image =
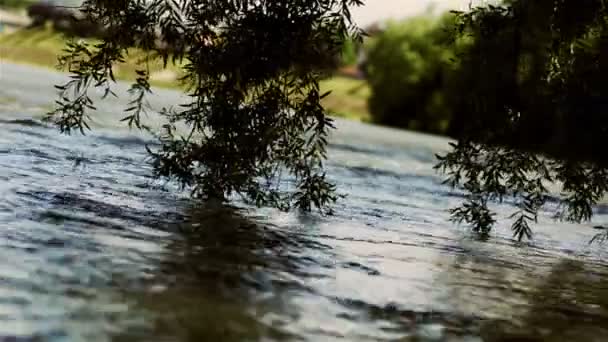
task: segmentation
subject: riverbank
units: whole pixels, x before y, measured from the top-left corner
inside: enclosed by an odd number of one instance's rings
[[[61,34],[48,27],[40,29],[23,29],[13,33],[0,35],[0,56],[4,60],[22,64],[41,66],[49,68],[57,68],[57,58],[61,55],[67,39]],[[366,81],[337,76],[321,82],[321,87],[324,92],[332,89],[332,94],[325,98],[323,103],[331,115],[358,121],[369,122],[370,116],[367,106],[367,102],[370,95],[370,89]],[[179,68],[173,66],[163,69],[162,64],[158,62],[151,65],[151,84],[155,87],[174,89],[181,88],[177,80],[180,74]],[[133,80],[137,66],[137,61],[142,54],[134,53],[127,57],[126,62],[116,66],[115,71],[116,78],[120,80]]]

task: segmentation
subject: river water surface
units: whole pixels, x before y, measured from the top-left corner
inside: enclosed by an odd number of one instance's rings
[[[447,209],[459,203],[461,194],[441,185],[441,176],[433,173],[434,154],[445,149],[448,140],[338,120],[338,131],[333,135],[328,170],[347,197],[336,206],[336,216],[326,217],[285,214],[235,203],[235,207],[211,208],[191,201],[173,185],[151,179],[144,146],[155,141],[116,124],[127,99],[106,101],[95,117],[97,127],[86,136],[64,136],[37,121],[49,109],[55,96],[52,85],[61,82],[66,76],[45,70],[2,63],[0,73],[0,341],[424,341],[608,341],[608,273],[604,247],[587,243],[598,232],[589,225],[560,224],[545,218],[535,229],[534,240],[520,245],[512,239],[507,223],[497,227],[489,240],[480,241],[465,228],[449,224]],[[155,109],[183,101],[178,93],[158,90],[150,100]],[[509,214],[513,208],[506,204],[496,207],[500,217]],[[606,208],[599,208],[595,221],[606,222]]]

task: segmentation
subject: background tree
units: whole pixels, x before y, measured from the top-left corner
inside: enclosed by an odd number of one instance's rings
[[[531,236],[530,223],[537,220],[539,210],[547,204],[551,194],[546,186],[551,183],[561,186],[556,218],[578,222],[591,219],[594,206],[602,199],[608,189],[608,150],[604,147],[608,130],[608,90],[605,81],[608,74],[608,13],[603,0],[512,0],[500,6],[483,6],[458,15],[457,34],[470,37],[473,44],[460,58],[464,72],[459,79],[461,92],[453,110],[459,126],[451,128],[459,139],[450,152],[442,156],[437,167],[448,174],[448,184],[466,189],[467,197],[463,206],[452,210],[454,220],[471,224],[476,232],[487,234],[496,220],[489,206],[493,202],[511,198],[519,209],[512,217],[514,234],[520,239]]]
[[[184,75],[181,79],[191,100],[175,108],[164,109],[161,114],[168,120],[160,137],[160,148],[151,152],[155,175],[177,180],[197,198],[227,200],[235,194],[251,203],[287,210],[295,206],[308,211],[315,207],[325,211],[336,200],[335,187],[327,179],[322,165],[326,157],[327,135],[333,125],[319,101],[327,94],[320,94],[318,82],[333,64],[345,40],[358,37],[359,32],[350,19],[349,6],[361,5],[361,0],[151,0],[86,0],[80,9],[91,19],[105,28],[99,43],[70,42],[60,62],[72,73],[72,80],[58,87],[61,93],[57,109],[48,116],[64,132],[87,129],[88,112],[95,107],[89,96],[90,88],[102,88],[108,96],[112,96],[113,67],[134,50],[144,54],[138,76],[130,90],[133,99],[124,120],[131,126],[146,128],[139,118],[146,111],[145,98],[150,92],[148,64],[156,60],[183,66]],[[177,131],[178,123],[189,127],[187,132]]]
[[[451,118],[451,109],[446,97],[446,88],[453,73],[458,67],[458,63],[454,63],[456,44],[450,46],[451,30],[455,17],[452,13],[438,17],[425,15],[389,23],[384,31],[372,39],[366,48],[368,52],[367,68],[368,80],[373,93],[368,104],[374,121],[381,124],[440,134],[444,134]]]

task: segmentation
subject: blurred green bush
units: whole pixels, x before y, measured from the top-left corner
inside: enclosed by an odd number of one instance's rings
[[[455,15],[449,13],[438,17],[429,15],[415,17],[401,21],[388,23],[384,31],[371,39],[366,45],[367,59],[366,71],[372,92],[369,104],[372,119],[375,123],[438,134],[448,134],[452,114],[450,103],[454,96],[450,92],[456,85],[455,79],[461,68],[455,58],[459,50],[466,46],[466,42],[461,38],[454,40]]]
[[[341,64],[344,66],[352,66],[357,63],[358,51],[358,47],[359,43],[356,42],[351,39],[347,39],[344,43],[342,50],[341,57]]]

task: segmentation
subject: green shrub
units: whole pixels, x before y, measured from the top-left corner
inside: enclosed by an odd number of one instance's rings
[[[449,14],[437,18],[428,15],[416,17],[399,22],[388,23],[386,30],[374,38],[366,48],[368,53],[367,70],[372,93],[369,104],[373,120],[377,123],[434,133],[446,133],[451,115],[445,92],[451,76],[457,67],[454,61],[455,53],[454,45],[450,44],[454,19],[453,15]]]
[[[347,39],[343,45],[342,51],[341,55],[342,55],[341,61],[342,65],[347,66],[351,66],[357,64],[358,47],[358,43],[351,39]]]

